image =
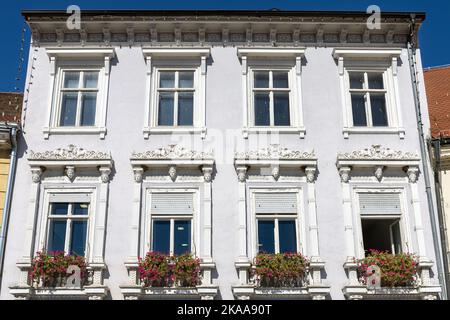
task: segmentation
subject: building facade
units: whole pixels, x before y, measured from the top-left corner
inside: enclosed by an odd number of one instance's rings
[[[450,66],[444,66],[427,69],[424,73],[431,127],[431,140],[433,164],[435,171],[435,178],[438,207],[440,218],[442,246],[445,252],[445,270],[447,282],[447,287],[450,276],[449,270],[450,256],[449,234],[450,226],[450,143],[450,96]]]
[[[3,299],[73,298],[106,299],[194,298],[211,299],[441,299],[441,295],[432,230],[423,171],[431,168],[420,150],[413,88],[407,49],[411,25],[410,14],[384,13],[379,29],[368,29],[366,13],[257,11],[81,11],[81,28],[68,30],[66,12],[28,11],[23,14],[32,31],[24,120],[1,293]],[[152,250],[175,255],[188,251],[200,259],[202,283],[195,287],[145,287],[139,282],[139,260]],[[369,288],[359,279],[358,262],[370,249],[417,255],[419,272],[416,284],[407,288]],[[30,286],[30,271],[36,252],[59,250],[85,255],[91,277],[89,284],[81,288]],[[308,278],[302,285],[269,289],[255,284],[252,270],[255,257],[261,252],[274,253],[299,252],[310,259]],[[417,13],[413,30],[417,31],[425,17]],[[420,53],[417,49],[418,75],[422,79]],[[426,131],[429,127],[427,110],[422,110]],[[421,80],[421,101],[426,104]]]

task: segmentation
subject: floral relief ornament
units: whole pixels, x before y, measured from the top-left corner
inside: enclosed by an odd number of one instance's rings
[[[380,145],[374,145],[370,148],[366,148],[362,150],[355,151],[347,153],[342,153],[338,154],[338,159],[341,160],[420,160],[419,156],[415,153],[399,151],[396,151],[389,148],[384,148]]]
[[[235,158],[239,160],[251,159],[270,160],[289,160],[308,159],[315,160],[316,158],[314,151],[310,152],[301,151],[297,150],[293,150],[286,148],[282,147],[278,144],[272,144],[268,147],[256,151],[240,152],[235,152]]]
[[[55,150],[51,151],[38,152],[30,151],[29,160],[110,160],[111,156],[109,153],[97,151],[87,150],[84,149],[71,144],[66,148],[59,148]]]
[[[158,148],[159,149],[143,152],[141,153],[133,152],[131,158],[133,160],[153,160],[172,159],[195,160],[203,160],[207,159],[212,160],[214,156],[212,151],[205,152],[201,152],[190,150],[180,146],[172,144],[166,147]]]

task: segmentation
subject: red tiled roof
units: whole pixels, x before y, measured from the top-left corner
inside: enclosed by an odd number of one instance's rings
[[[21,117],[23,98],[23,93],[0,92],[0,122],[14,122],[18,123],[21,121]]]
[[[446,67],[442,67],[425,70],[424,75],[429,110],[431,129],[433,138],[445,137],[446,138],[450,137],[450,66]]]

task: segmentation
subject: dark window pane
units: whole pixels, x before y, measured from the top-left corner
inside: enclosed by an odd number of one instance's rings
[[[76,121],[78,94],[76,93],[64,93],[62,99],[61,115],[60,120],[60,125],[63,126],[74,126]]]
[[[391,226],[394,221],[390,219],[361,219],[362,230],[364,250],[365,250],[366,254],[371,250],[385,251],[391,253],[392,253],[391,232]]]
[[[174,115],[174,94],[172,93],[160,93],[159,97],[158,120],[158,125],[165,126],[171,126],[173,125]]]
[[[352,106],[353,122],[353,126],[357,127],[360,126],[362,127],[367,126],[366,112],[365,105],[365,99],[364,95],[352,94]]]
[[[388,125],[387,113],[386,108],[386,102],[384,94],[380,95],[375,94],[371,94],[371,104],[372,118],[373,126],[378,127],[387,127]]]
[[[97,93],[83,93],[82,96],[82,106],[81,121],[80,125],[83,126],[91,126],[95,125],[96,104],[97,98]]]
[[[276,88],[289,88],[288,73],[286,72],[273,72],[273,87]]]
[[[68,208],[69,204],[67,203],[52,203],[51,208],[51,215],[67,215],[68,213]]]
[[[270,124],[270,102],[269,93],[255,93],[254,103],[255,105],[255,125],[258,126],[269,126]]]
[[[48,247],[48,252],[63,251],[64,251],[65,240],[66,232],[66,221],[61,221],[53,220],[50,222],[48,242],[49,240]]]
[[[97,88],[98,84],[98,72],[85,72],[84,75],[84,88]]]
[[[178,98],[178,125],[181,126],[192,126],[193,124],[193,93],[179,93]]]
[[[76,215],[88,215],[89,209],[89,204],[87,203],[77,203],[73,204],[73,214]]]
[[[178,255],[191,252],[191,221],[185,221],[182,220],[174,222],[174,255]]]
[[[279,221],[279,237],[280,253],[296,253],[297,251],[296,236],[296,230],[295,221]]]
[[[373,73],[368,73],[369,88],[372,89],[384,89],[384,87],[383,74]]]
[[[254,87],[257,88],[269,88],[269,72],[256,72],[254,75]]]
[[[351,72],[353,73],[349,73],[350,81],[350,88],[353,89],[363,89],[364,81],[364,74],[362,73],[357,73]]]
[[[153,236],[152,247],[154,252],[158,252],[166,254],[170,254],[170,221],[154,221],[153,224]]]
[[[194,72],[179,72],[179,87],[182,88],[193,88],[194,86]]]
[[[80,87],[79,86],[79,81],[80,73],[78,72],[65,72],[64,75],[64,88],[71,88],[71,89]]]
[[[175,72],[160,72],[160,88],[174,88],[175,86]]]
[[[258,221],[258,251],[261,253],[275,253],[274,238],[274,221]]]
[[[87,221],[73,221],[72,223],[70,253],[71,254],[80,256],[84,256],[85,254],[86,241],[87,227]]]
[[[275,93],[274,96],[274,125],[277,126],[289,126],[290,124],[290,120],[289,97],[289,93]]]

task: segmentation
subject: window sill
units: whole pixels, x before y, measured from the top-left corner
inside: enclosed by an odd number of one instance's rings
[[[206,131],[207,131],[206,127],[199,128],[193,127],[145,127],[143,130],[145,140],[150,138],[148,137],[152,134],[201,134],[201,138],[204,139],[206,138]]]
[[[305,139],[306,129],[303,127],[244,127],[242,130],[243,137],[247,139],[250,133],[251,134],[268,133],[293,134],[299,134],[301,139]]]
[[[440,297],[441,290],[440,286],[421,286],[413,288],[391,288],[369,289],[363,285],[356,285],[352,286],[348,286],[344,287],[343,292],[346,298],[350,300],[376,299],[377,300],[407,300],[405,299],[414,300],[438,300]]]
[[[403,128],[386,128],[360,127],[353,127],[351,128],[344,128],[343,130],[343,134],[345,139],[349,139],[349,135],[352,134],[398,134],[401,140],[405,138],[405,129]]]
[[[68,288],[64,287],[48,288],[35,288],[28,286],[22,286],[10,287],[10,293],[17,299],[53,299],[76,300],[83,299],[96,300],[100,300],[104,299],[107,295],[108,289],[106,286],[96,286],[92,285],[90,286],[86,286],[82,288]]]
[[[125,300],[151,299],[155,299],[159,300],[164,299],[170,300],[177,299],[189,299],[196,300],[200,299],[209,300],[213,300],[218,293],[218,288],[215,286],[200,286],[192,288],[158,288],[148,287],[148,288],[137,285],[133,285],[131,286],[121,286],[121,291],[123,295]]]
[[[55,134],[62,135],[81,134],[79,135],[88,134],[95,134],[99,135],[100,139],[105,139],[106,131],[107,133],[106,127],[56,127],[50,128],[46,127],[43,129],[44,137],[45,139],[49,139],[49,136]]]
[[[284,300],[325,300],[330,294],[330,287],[326,286],[308,286],[295,288],[266,288],[256,287],[253,285],[243,285],[241,286],[236,286],[232,287],[234,296],[238,299],[243,300],[249,299]]]

